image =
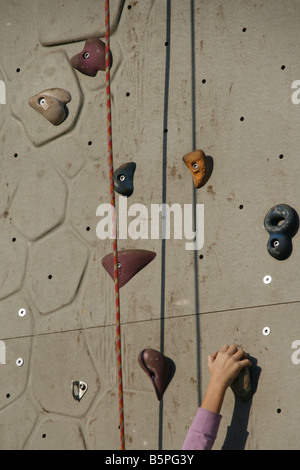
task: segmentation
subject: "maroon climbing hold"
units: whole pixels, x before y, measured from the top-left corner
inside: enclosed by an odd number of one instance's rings
[[[125,285],[128,281],[148,264],[156,257],[156,253],[151,251],[145,250],[140,250],[124,250],[118,252],[118,279],[120,288]],[[112,252],[102,259],[102,264],[103,266],[114,281],[114,256]]]
[[[149,377],[154,387],[158,400],[160,401],[163,395],[169,384],[172,377],[172,370],[171,363],[170,359],[165,356],[160,352],[153,349],[146,349],[141,351],[138,357],[138,362],[141,367],[146,373]]]
[[[95,76],[99,70],[104,71],[106,70],[105,59],[105,43],[98,38],[88,38],[86,42],[82,51],[71,58],[70,62],[72,67],[84,74],[91,76]],[[110,67],[112,63],[112,57],[110,52]]]

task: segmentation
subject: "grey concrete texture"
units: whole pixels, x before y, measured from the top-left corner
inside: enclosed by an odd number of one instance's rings
[[[114,58],[111,73],[113,151],[115,169],[127,162],[135,161],[134,191],[127,205],[142,204],[148,209],[148,225],[152,224],[150,209],[152,204],[204,204],[204,246],[198,251],[185,250],[186,239],[118,239],[118,249],[144,249],[156,252],[156,258],[120,289],[122,360],[126,449],[180,449],[208,382],[207,356],[225,344],[240,344],[252,357],[253,399],[242,405],[228,389],[222,409],[223,417],[214,449],[299,449],[300,438],[298,397],[300,384],[297,350],[300,344],[299,285],[300,244],[298,232],[293,239],[293,253],[283,262],[270,257],[266,247],[268,235],[262,222],[270,207],[284,202],[300,212],[299,107],[292,102],[292,83],[299,78],[299,37],[300,5],[298,1],[260,0],[170,0],[112,0],[110,49]],[[119,429],[114,284],[100,261],[113,250],[112,239],[100,240],[96,233],[98,205],[111,203],[107,146],[105,71],[93,77],[84,75],[71,67],[70,58],[82,50],[87,37],[105,38],[105,0],[16,0],[0,0],[0,83],[5,83],[5,98],[0,94],[0,255],[0,339],[5,343],[5,359],[0,357],[0,449],[120,449]],[[176,365],[177,370],[160,403],[149,379],[137,363],[138,353],[147,347],[163,351]],[[66,120],[56,127],[28,105],[28,98],[48,88],[62,88],[71,94]],[[181,158],[193,149],[201,149],[214,160],[213,174],[205,186],[195,191],[191,175]],[[80,402],[73,399],[71,385],[80,379],[89,387]],[[117,215],[120,201],[116,193]]]

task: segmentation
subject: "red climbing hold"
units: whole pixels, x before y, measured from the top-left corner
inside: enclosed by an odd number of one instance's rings
[[[71,58],[70,62],[72,67],[82,73],[86,75],[92,76],[96,76],[98,70],[104,71],[106,70],[105,55],[105,43],[98,38],[89,38],[86,42],[82,51]],[[110,55],[110,67],[112,63],[111,52]]]
[[[118,252],[118,274],[119,286],[120,288],[125,285],[128,281],[148,264],[156,257],[156,253],[151,251],[145,250],[124,250]],[[103,266],[114,281],[114,256],[112,252],[102,259],[102,264]]]
[[[163,395],[169,384],[172,377],[172,370],[171,363],[170,359],[165,356],[160,352],[153,349],[146,349],[139,353],[138,362],[141,367],[146,373],[149,377],[154,387],[158,400],[160,401]]]

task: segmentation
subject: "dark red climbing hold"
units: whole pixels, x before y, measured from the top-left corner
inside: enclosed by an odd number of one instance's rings
[[[134,175],[136,167],[136,164],[133,162],[129,162],[122,165],[114,171],[113,180],[114,178],[114,187],[115,191],[124,196],[128,197],[132,195],[134,189],[133,180]]]
[[[105,43],[98,38],[88,38],[86,42],[82,51],[71,58],[70,62],[72,67],[73,67],[80,72],[86,75],[95,76],[99,70],[104,71],[106,70],[105,59]],[[110,67],[112,63],[112,57],[110,52]]]
[[[151,251],[145,250],[124,250],[118,252],[118,279],[120,288],[123,286],[134,276],[155,258],[156,253]],[[103,266],[114,281],[114,256],[111,252],[102,259],[102,264]]]
[[[298,229],[299,223],[298,215],[294,209],[288,205],[284,204],[280,204],[271,208],[265,217],[264,222],[264,226],[266,230],[270,235],[267,245],[267,249],[270,255],[276,259],[281,260],[287,259],[290,255],[292,251],[292,238],[296,233]]]
[[[171,380],[173,375],[172,366],[171,360],[158,351],[153,349],[146,349],[141,351],[138,357],[138,362],[141,367],[146,373],[149,377],[154,387],[155,392],[158,400],[160,401]]]

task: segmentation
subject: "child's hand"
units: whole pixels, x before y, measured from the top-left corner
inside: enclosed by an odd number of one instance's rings
[[[225,345],[217,352],[208,356],[208,366],[211,377],[211,380],[215,381],[218,385],[226,388],[231,385],[234,380],[242,369],[247,366],[251,366],[251,362],[248,358],[247,353],[233,344],[232,346]]]

